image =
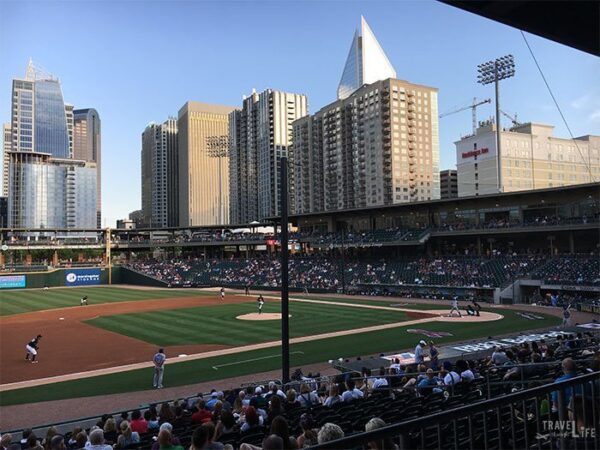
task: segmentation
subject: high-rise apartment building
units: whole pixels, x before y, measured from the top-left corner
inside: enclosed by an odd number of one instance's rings
[[[440,189],[441,199],[447,199],[454,198],[458,197],[457,172],[456,170],[449,169],[447,170],[440,171]]]
[[[355,32],[337,91],[338,99],[343,99],[349,96],[363,85],[390,78],[397,78],[396,72],[366,21],[361,15],[360,27]]]
[[[268,89],[259,94],[254,92],[243,101],[242,109],[231,112],[229,123],[230,185],[230,223],[244,224],[270,217],[278,216],[280,212],[280,161],[282,156],[290,157],[292,122],[308,113],[308,101],[306,95],[283,92]],[[289,176],[289,185],[293,188],[294,167],[290,165]],[[290,189],[290,197],[293,198],[293,189]]]
[[[481,124],[474,135],[468,136],[456,142],[458,181],[458,197],[489,194],[503,192],[537,189],[600,181],[600,136],[587,135],[573,139],[560,138],[552,136],[554,126],[532,123],[528,123],[502,130],[500,134],[501,146],[501,187],[498,186],[496,139],[496,128],[494,123],[488,121]]]
[[[8,225],[17,228],[96,228],[96,164],[73,159],[73,140],[74,122],[73,107],[64,103],[60,83],[56,78],[39,70],[30,61],[25,79],[13,79],[10,133],[11,134],[8,167]]]
[[[440,198],[439,175],[439,150],[437,89],[396,79],[388,79],[363,86],[348,97],[326,106],[312,116],[298,120],[293,125],[293,159],[296,170],[294,181],[294,212],[301,213],[368,207],[412,202]]]
[[[3,197],[8,197],[8,193],[9,179],[8,179],[10,155],[11,143],[12,138],[11,135],[11,127],[10,123],[4,123],[3,126],[3,143],[2,166],[2,188],[0,196]]]
[[[98,229],[102,226],[101,209],[101,124],[98,112],[92,108],[78,109],[73,111],[74,122],[73,127],[73,158],[95,164],[96,168],[96,191],[97,195],[96,200],[96,221]]]
[[[177,163],[178,143],[177,122],[175,118],[170,118],[162,124],[150,123],[142,134],[142,166],[141,170],[142,180],[142,205],[143,221],[151,227],[158,227],[177,226],[178,221],[177,212],[178,208],[177,181],[178,168]]]
[[[179,226],[192,226],[225,224],[229,223],[229,163],[228,152],[229,114],[236,108],[219,105],[214,105],[196,102],[187,102],[179,111],[177,123],[179,156],[178,160],[179,212]]]

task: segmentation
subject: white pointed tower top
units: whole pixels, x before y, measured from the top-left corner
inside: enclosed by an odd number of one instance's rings
[[[342,99],[346,98],[363,85],[390,78],[396,78],[396,72],[363,16],[361,15],[360,27],[356,30],[337,91],[338,99]]]

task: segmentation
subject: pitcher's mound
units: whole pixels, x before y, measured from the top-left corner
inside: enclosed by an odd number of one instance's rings
[[[251,313],[247,314],[241,315],[235,317],[240,320],[259,321],[276,320],[281,320],[282,315],[279,313],[264,313],[260,314],[256,313]],[[288,316],[291,317],[291,315]]]

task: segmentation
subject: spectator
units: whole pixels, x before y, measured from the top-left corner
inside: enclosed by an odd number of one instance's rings
[[[388,381],[386,377],[385,376],[386,372],[384,367],[381,367],[379,373],[379,377],[374,380],[373,383],[373,389],[377,389],[386,388],[388,387]]]
[[[118,434],[116,426],[116,422],[114,418],[110,417],[105,421],[103,429],[104,438],[107,443],[111,445],[117,442]]]
[[[354,400],[363,398],[364,394],[361,390],[357,389],[354,379],[350,379],[346,382],[347,390],[343,391],[342,398],[343,402],[350,402]]]
[[[382,439],[373,441],[369,441],[368,446],[371,450],[398,450],[398,446],[394,444],[391,437],[387,437]],[[365,426],[365,431],[368,432],[373,431],[386,426],[387,424],[382,419],[378,418],[372,418]]]
[[[42,446],[43,446],[45,450],[50,450],[51,442],[52,437],[58,434],[58,432],[56,428],[52,426],[53,427],[49,427],[46,433],[45,439],[42,442]]]
[[[127,422],[129,419],[129,413],[127,412],[122,412],[120,416],[118,417],[117,422],[116,424],[118,429],[120,429],[120,425],[122,421],[126,420]]]
[[[139,443],[140,439],[138,432],[133,432],[130,426],[129,422],[124,420],[120,426],[121,434],[118,438],[117,443],[117,448],[123,449],[133,444]]]
[[[240,431],[242,433],[246,433],[259,428],[263,425],[263,419],[256,411],[254,407],[248,406],[245,412],[242,425],[241,424]]]
[[[343,430],[337,425],[332,423],[325,423],[318,432],[317,436],[318,444],[322,444],[328,442],[343,438],[344,434]]]
[[[57,435],[52,436],[52,439],[50,439],[50,450],[66,450],[67,446],[65,444],[65,438],[59,434],[55,434]]]
[[[491,364],[495,366],[501,366],[507,363],[509,359],[504,351],[501,347],[495,346],[493,352],[491,356],[490,363]]]
[[[295,390],[293,389],[288,389],[288,390],[286,394],[286,400],[283,405],[285,410],[288,411],[301,407],[301,405],[298,399],[297,398],[297,394]]]
[[[148,430],[148,424],[146,420],[142,416],[140,410],[134,410],[131,416],[132,420],[131,420],[130,424],[132,431],[142,434],[146,433]]]
[[[435,371],[439,370],[439,351],[436,346],[435,346],[433,341],[430,341],[429,344],[430,364],[432,369]]]
[[[214,388],[211,392],[211,397],[206,403],[206,409],[209,409],[207,410],[212,411],[214,408],[214,406],[218,400],[218,394],[216,390]]]
[[[217,440],[221,436],[225,434],[229,434],[235,432],[237,428],[234,417],[232,413],[228,411],[223,411],[220,420],[217,424],[216,429],[216,434]]]
[[[271,395],[269,407],[267,413],[269,421],[273,420],[274,417],[285,414],[285,410],[281,404],[281,398],[277,394]]]
[[[75,430],[79,429],[79,431],[73,434],[69,441],[70,445],[69,446],[74,449],[80,449],[85,448],[88,443],[88,437],[86,432],[79,427],[76,427]],[[71,443],[72,440],[72,445]]]
[[[303,432],[298,436],[297,441],[298,447],[300,448],[317,445],[318,443],[317,434],[318,430],[315,427],[315,423],[312,417],[309,413],[303,413],[300,417],[300,426]]]
[[[424,363],[425,354],[423,348],[427,345],[425,341],[421,340],[417,346],[415,348],[415,364],[420,364]]]
[[[171,440],[172,444],[176,446],[182,444],[177,436],[173,435],[173,427],[170,423],[166,422],[161,425],[159,429],[159,433],[164,430],[168,431],[171,435]],[[158,441],[157,439],[157,441],[153,443],[151,450],[159,450],[160,445]]]
[[[90,432],[89,439],[89,450],[110,450],[113,448],[109,445],[106,445],[105,443],[103,430],[98,428]],[[127,423],[127,421],[123,421],[122,424]]]
[[[320,402],[319,398],[316,393],[312,392],[310,388],[307,384],[303,383],[300,387],[300,391],[301,393],[298,399],[303,408],[310,408],[318,405]]]
[[[144,412],[144,418],[146,421],[148,425],[148,431],[150,431],[158,429],[160,425],[156,415],[152,410],[153,409],[149,409]]]
[[[223,450],[224,445],[216,440],[216,428],[213,422],[207,422],[200,426],[206,429],[206,433],[208,438],[206,445],[206,450]]]
[[[270,428],[270,432],[275,435],[279,436],[283,441],[283,448],[286,450],[293,450],[298,448],[297,441],[290,434],[288,424],[286,420],[281,416],[276,416],[272,421]]]
[[[439,379],[434,375],[434,371],[430,368],[426,372],[426,378],[422,379],[417,385],[417,388],[420,395],[426,396],[430,394],[435,391],[437,386],[439,383]]]
[[[202,399],[197,402],[196,407],[196,411],[191,417],[191,422],[193,423],[200,424],[205,423],[212,420],[212,416],[211,412],[206,409],[205,403]]]
[[[453,387],[455,385],[460,382],[460,377],[452,368],[452,364],[448,361],[444,361],[443,366],[443,372],[442,370],[444,385]]]
[[[554,382],[557,383],[576,377],[576,366],[574,361],[570,358],[565,358],[562,362],[562,369],[563,375],[559,377]],[[551,398],[553,407],[553,411],[558,411],[558,400],[559,396],[558,391],[553,391],[551,394]],[[565,406],[569,404],[572,394],[573,396],[573,388],[566,388],[564,391],[564,398]]]
[[[157,442],[159,445],[159,450],[183,450],[183,447],[179,445],[174,445],[172,441],[172,434],[166,429],[164,429],[159,432]]]
[[[169,404],[168,402],[164,402],[161,406],[159,413],[159,423],[161,424],[166,422],[173,423],[174,423],[175,419],[175,414],[172,408]]]
[[[342,402],[342,398],[338,393],[338,387],[336,384],[332,384],[329,391],[329,395],[327,399],[325,400],[324,405],[330,407],[331,407],[341,402]]]
[[[32,432],[32,430],[28,428],[25,428],[22,432],[22,439],[20,440],[20,444],[23,449],[25,449],[27,445],[27,441],[29,436]]]
[[[39,442],[36,436],[32,431],[28,436],[26,442],[26,449],[33,450],[44,450],[44,448]],[[84,442],[82,447],[79,448],[81,448],[85,446],[85,442]],[[86,440],[87,442],[87,438],[86,436]]]
[[[10,445],[12,441],[12,435],[9,433],[4,433],[0,439],[0,450],[7,450]]]

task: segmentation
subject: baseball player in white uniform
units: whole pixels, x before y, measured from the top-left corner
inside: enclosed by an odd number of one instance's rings
[[[224,300],[225,295],[225,291],[223,287],[220,290],[220,296],[221,300]]]
[[[166,358],[164,351],[161,347],[153,358],[154,368],[153,387],[159,389],[163,388],[164,365]]]
[[[264,306],[265,301],[261,293],[257,299],[258,305],[258,311],[259,315],[262,314],[263,304]]]
[[[455,311],[458,312],[459,317],[462,317],[462,315],[459,309],[458,305],[458,301],[457,297],[454,297],[452,301],[452,306],[449,316],[452,316]]]

